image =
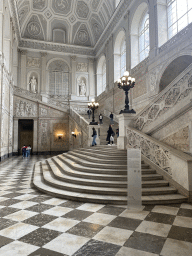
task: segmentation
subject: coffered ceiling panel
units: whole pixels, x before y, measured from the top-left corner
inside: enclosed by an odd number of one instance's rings
[[[17,11],[18,15],[21,37],[29,39],[51,42],[57,42],[55,36],[54,30],[61,31],[64,44],[70,44],[90,46],[94,46],[104,30],[115,9],[115,0],[44,0],[16,0]]]

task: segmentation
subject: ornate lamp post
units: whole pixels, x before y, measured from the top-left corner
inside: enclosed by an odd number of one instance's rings
[[[124,76],[120,79],[119,79],[117,83],[118,83],[118,88],[123,89],[125,92],[125,109],[120,111],[120,115],[122,113],[136,113],[132,108],[130,111],[129,106],[129,102],[128,93],[130,89],[134,87],[135,83],[135,78],[131,78],[128,71],[125,71]]]
[[[88,103],[88,108],[92,110],[92,122],[90,122],[90,125],[98,125],[98,122],[95,122],[94,111],[99,107],[99,103],[96,103],[94,99],[92,99],[92,102]]]

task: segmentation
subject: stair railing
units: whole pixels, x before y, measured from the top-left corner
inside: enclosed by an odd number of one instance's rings
[[[189,155],[171,147],[147,135],[142,132],[130,127],[126,127],[127,145],[128,148],[135,148],[141,150],[142,156],[146,163],[150,164],[154,168],[167,180],[175,187],[179,190],[180,193],[189,197],[192,201],[192,157]]]
[[[70,108],[70,115],[73,119],[81,128],[88,136],[89,133],[89,122],[76,111],[74,109]]]
[[[137,129],[142,131],[146,133],[150,133],[160,126],[168,121],[174,116],[181,113],[182,109],[186,109],[187,107],[191,105],[192,93],[192,64],[187,68],[172,81],[163,91],[159,93],[157,97],[148,105],[135,117],[134,126]],[[166,114],[166,118],[164,118],[165,116]]]

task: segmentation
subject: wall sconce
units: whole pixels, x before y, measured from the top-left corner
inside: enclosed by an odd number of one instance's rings
[[[76,139],[76,135],[75,132],[71,132],[72,136],[74,136]]]
[[[61,140],[63,136],[63,134],[59,134],[57,135],[59,140]]]

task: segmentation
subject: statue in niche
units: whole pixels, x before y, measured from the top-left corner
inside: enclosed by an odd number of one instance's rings
[[[30,81],[31,89],[32,92],[35,93],[37,92],[37,81],[35,77],[36,76],[33,76]]]
[[[83,80],[82,80],[80,84],[79,85],[79,95],[81,96],[85,96],[86,94],[86,86]]]

